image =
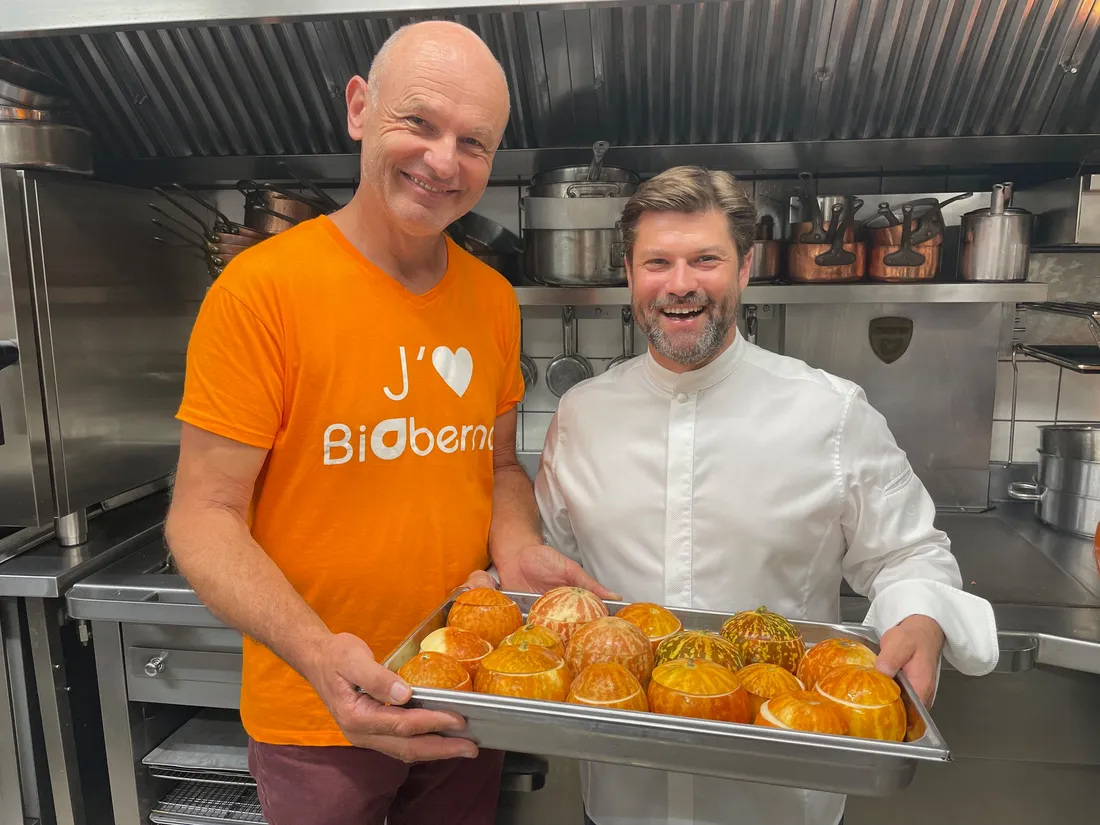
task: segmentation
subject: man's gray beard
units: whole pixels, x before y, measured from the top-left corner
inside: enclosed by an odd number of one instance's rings
[[[693,367],[708,361],[718,352],[731,328],[735,325],[740,303],[740,292],[736,290],[724,297],[715,314],[708,314],[713,304],[707,304],[708,316],[703,331],[693,342],[678,341],[662,329],[655,317],[662,306],[661,302],[654,302],[644,310],[635,303],[634,314],[654,351],[663,357],[684,366]]]

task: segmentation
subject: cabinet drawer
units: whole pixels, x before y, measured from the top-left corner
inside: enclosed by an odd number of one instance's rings
[[[239,708],[242,658],[241,653],[205,650],[195,650],[129,645],[126,654],[126,672],[129,697],[135,701],[227,708]]]

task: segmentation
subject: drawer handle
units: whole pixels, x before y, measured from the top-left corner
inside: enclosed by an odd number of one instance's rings
[[[163,671],[167,653],[162,653],[148,660],[144,667],[144,672],[147,677],[157,677]]]

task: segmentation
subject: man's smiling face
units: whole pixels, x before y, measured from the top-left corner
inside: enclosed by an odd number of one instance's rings
[[[633,253],[628,264],[635,318],[647,336],[656,358],[671,368],[698,368],[709,362],[733,340],[741,291],[747,282],[752,252],[741,262],[725,215],[717,209],[699,213],[651,212],[642,215],[638,223]]]
[[[376,190],[390,215],[411,234],[435,234],[466,213],[481,199],[490,176],[493,158],[503,136],[509,115],[507,86],[490,53],[482,47],[475,48],[469,37],[447,38],[447,32],[425,42],[399,43],[388,57],[386,69],[358,101],[361,113],[351,135],[363,142],[361,168],[363,184]]]

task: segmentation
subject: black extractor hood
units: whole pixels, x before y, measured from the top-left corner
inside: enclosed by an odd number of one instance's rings
[[[1100,0],[736,0],[729,2],[494,2],[434,0],[100,0],[8,0],[0,14],[0,53],[50,73],[73,91],[82,118],[93,132],[99,167],[156,162],[186,178],[205,170],[216,177],[221,163],[233,159],[311,158],[311,174],[344,167],[324,164],[356,152],[345,130],[344,87],[351,73],[365,72],[382,41],[404,22],[431,17],[457,19],[479,32],[504,65],[511,85],[512,113],[496,175],[517,176],[582,157],[595,140],[607,140],[622,153],[615,161],[647,173],[670,161],[669,147],[695,147],[686,157],[737,169],[916,168],[988,163],[1084,163],[1100,154]]]

